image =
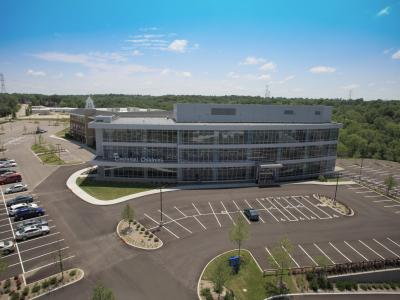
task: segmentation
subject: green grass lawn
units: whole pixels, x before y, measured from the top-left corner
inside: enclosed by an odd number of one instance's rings
[[[83,190],[92,196],[100,200],[112,200],[121,197],[153,189],[158,187],[153,185],[145,184],[122,182],[115,182],[97,181],[90,178],[78,178],[76,182]]]
[[[41,144],[34,144],[31,146],[31,150],[35,153],[43,153],[49,151],[49,150],[45,145]]]
[[[57,137],[66,138],[65,134],[69,132],[69,127],[66,127],[66,128],[60,131],[59,131],[56,133],[55,134]]]
[[[38,155],[40,159],[41,159],[43,163],[53,165],[62,165],[66,163],[61,159],[59,158],[57,154],[53,153],[48,153],[44,154]]]
[[[276,277],[272,275],[264,277],[262,273],[251,256],[247,251],[241,251],[242,262],[239,273],[232,276],[225,285],[226,287],[234,292],[235,299],[244,300],[263,300],[268,296],[265,287],[266,283],[270,281],[275,283]],[[209,264],[203,275],[203,279],[208,280],[217,260],[225,260],[228,264],[228,258],[233,255],[237,255],[237,251],[235,250],[227,253],[219,257]],[[299,292],[293,280],[294,278],[284,274],[284,280],[291,292]]]

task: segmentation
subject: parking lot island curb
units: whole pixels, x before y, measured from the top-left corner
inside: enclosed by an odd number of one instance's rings
[[[59,286],[51,290],[49,290],[39,295],[35,296],[29,299],[37,299],[48,294],[53,293],[53,292],[68,286],[76,283],[83,279],[85,274],[83,269],[78,268],[76,268],[80,270],[81,274],[75,281],[69,282],[61,286]]]
[[[202,300],[201,295],[200,284],[201,286],[201,281],[205,271],[210,264],[211,263],[216,259],[221,256],[229,252],[239,250],[237,249],[232,249],[230,250],[229,250],[219,254],[211,259],[206,265],[203,269],[199,277],[197,285],[197,295],[199,300]],[[251,252],[251,251],[242,248],[241,251],[245,251],[249,253],[249,254],[252,258],[262,273],[263,271],[261,267]]]
[[[323,292],[317,293],[319,292],[313,293],[300,293],[284,294],[272,296],[264,299],[265,300],[282,299],[286,297],[295,296],[321,296],[342,295],[381,295],[390,294],[394,295],[399,294],[400,296],[400,292],[394,292],[390,291],[384,292],[375,291],[373,292]]]
[[[154,248],[149,248],[143,247],[130,243],[123,238],[119,232],[118,228],[119,228],[120,223],[124,221],[125,220],[121,220],[117,225],[116,231],[118,236],[126,245],[136,248],[144,250],[155,250],[160,249],[163,245],[163,241],[157,236],[153,233],[152,234],[156,237],[157,237],[160,243],[160,245],[158,247]],[[142,226],[144,227],[143,224]],[[138,224],[140,224],[139,222]]]

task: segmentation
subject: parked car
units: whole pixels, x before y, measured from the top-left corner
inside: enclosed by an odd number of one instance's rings
[[[37,204],[33,203],[20,203],[18,204],[12,205],[9,209],[9,214],[10,216],[14,216],[18,210],[26,207],[30,207],[37,208],[38,206]]]
[[[50,230],[48,226],[27,226],[15,232],[15,237],[17,241],[24,240],[28,239],[29,238],[35,237],[47,234],[51,231]]]
[[[259,215],[258,211],[252,208],[247,208],[243,210],[245,216],[251,221],[258,221],[259,219]]]
[[[20,174],[18,173],[15,173],[4,176],[0,176],[0,184],[2,185],[12,183],[21,182],[22,180],[22,178]]]
[[[20,221],[26,219],[34,218],[42,216],[45,214],[45,210],[43,208],[39,207],[25,207],[16,211],[15,215],[14,216],[14,221]]]
[[[18,183],[19,184],[14,184],[13,186],[6,188],[4,193],[7,194],[15,193],[29,190],[26,184]]]
[[[40,134],[48,132],[47,131],[38,127],[37,126],[36,133],[36,134]]]
[[[9,240],[7,241],[0,241],[0,250],[1,254],[6,255],[10,253],[14,252],[15,248],[15,245],[13,241]]]
[[[11,207],[10,206],[22,203],[32,203],[33,201],[33,197],[30,195],[20,195],[12,199],[7,201],[6,204],[7,207]]]
[[[12,170],[5,168],[1,169],[0,170],[0,176],[4,176],[9,175],[13,173],[17,173],[16,172],[15,170]]]
[[[31,219],[23,221],[15,228],[18,230],[19,230],[25,227],[30,226],[48,226],[48,221],[44,218],[34,218],[36,219]]]
[[[0,164],[0,168],[5,168],[16,167],[17,165],[17,164],[14,160],[14,162],[5,161],[7,162],[1,162]]]

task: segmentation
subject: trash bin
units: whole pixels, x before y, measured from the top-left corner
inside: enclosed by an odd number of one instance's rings
[[[229,266],[231,266],[235,273],[238,273],[240,264],[240,257],[238,256],[231,256],[229,259]]]

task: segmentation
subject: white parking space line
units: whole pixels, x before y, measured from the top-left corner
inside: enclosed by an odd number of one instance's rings
[[[292,256],[282,244],[281,246],[282,248],[291,259],[295,264],[299,269],[300,267],[300,266]]]
[[[25,273],[29,273],[34,272],[39,270],[50,266],[55,264],[59,264],[59,261],[57,261],[41,266],[38,267],[30,270]],[[64,261],[69,260],[75,257],[75,255],[73,255],[62,259],[61,261]]]
[[[388,240],[399,247],[400,247],[400,244],[397,243],[388,237],[387,236],[387,240]]]
[[[193,218],[201,225],[204,230],[208,230],[207,229],[203,223],[201,222],[200,221],[197,217],[198,216],[193,215]]]
[[[299,207],[294,206],[287,198],[289,197],[282,197],[288,204],[289,206],[290,204],[290,207],[295,209],[296,210],[301,214],[308,220],[310,220],[310,218],[301,211],[297,208]],[[304,206],[303,204],[302,206]]]
[[[339,250],[333,243],[329,242],[330,246],[332,247],[340,254],[349,262],[351,263],[352,261]]]
[[[26,286],[25,270],[23,265],[18,243],[15,243],[16,248],[19,260],[19,264],[21,265],[23,281]],[[7,214],[8,216],[8,208],[7,208],[4,196],[3,190],[0,186],[0,190],[2,197],[4,206],[5,206]],[[11,227],[11,228],[12,235],[14,239],[15,241],[15,236],[11,221],[12,220],[8,217],[9,226]]]
[[[216,214],[215,213],[213,208],[210,202],[208,202],[209,205],[214,216],[216,220],[219,225],[219,227],[223,227],[222,226]]]
[[[386,259],[385,258],[373,249],[367,245],[367,244],[360,240],[358,240],[362,245],[363,243],[363,245],[374,253],[382,259]]]
[[[400,256],[396,253],[377,240],[374,238],[373,241],[374,241],[388,251],[394,255],[398,258],[400,258]]]
[[[269,197],[264,198],[271,204],[272,208],[273,208],[279,211],[286,219],[286,220],[290,221],[294,221],[292,220],[287,216],[286,215],[283,211],[278,208],[269,198]],[[284,218],[283,220],[285,220]]]
[[[394,200],[376,200],[372,202],[376,203],[387,202],[391,202]]]
[[[331,264],[336,264],[321,248],[315,243],[313,245],[327,258],[329,258],[327,259],[333,263]]]
[[[199,215],[201,215],[200,211],[198,209],[193,202],[192,204],[194,208],[198,214]]]
[[[384,206],[385,208],[398,207],[400,206],[400,204],[395,204],[397,205],[390,205]]]
[[[221,204],[223,208],[226,212],[226,213],[230,219],[233,223],[235,225],[236,225],[235,221],[233,219],[229,213],[229,212],[222,201],[220,201]]]
[[[62,239],[52,242],[44,244],[31,248],[24,250],[21,251],[21,253],[27,252],[33,250],[43,247],[51,245],[57,243],[64,241],[64,239]]]
[[[43,257],[60,251],[65,251],[63,250],[69,249],[68,245],[67,247],[63,247],[63,248],[48,252],[44,254],[34,257],[24,260],[23,263],[25,263],[29,261]]]
[[[270,210],[266,208],[257,197],[256,200],[265,210],[266,211],[278,222],[280,221],[269,211]]]
[[[345,240],[344,242],[345,244],[360,256],[366,261],[368,261],[370,260],[366,257],[351,245],[347,242]]]
[[[302,202],[297,199],[297,197],[304,197],[302,196],[292,196],[292,200],[293,199],[300,205],[306,209],[312,214],[318,218],[321,219],[321,217],[314,212],[307,206],[305,206]],[[315,220],[315,217],[311,217],[312,220],[314,218]]]
[[[270,257],[271,257],[274,263],[279,267],[280,267],[280,266],[272,254],[266,246],[265,249]]]
[[[359,192],[354,192],[358,194],[369,193],[375,193],[375,191],[357,191]]]
[[[323,213],[328,217],[326,218],[321,217],[317,216],[321,219],[332,219],[332,216],[327,213],[316,205],[307,199],[307,197],[302,196],[300,197],[309,203],[309,204],[317,209]]]
[[[168,231],[166,232],[168,232],[172,235],[178,239],[181,237],[178,236],[166,227],[164,226],[161,227],[166,230]],[[159,226],[160,226],[160,223],[155,220],[151,217],[145,213],[144,214],[145,216],[154,222]]]
[[[174,207],[175,209],[185,217],[189,217],[188,216],[175,206]]]
[[[11,231],[11,229],[8,230],[0,232],[0,234],[6,233]]]
[[[252,224],[251,223],[248,219],[244,214],[243,212],[239,207],[233,199],[232,201],[243,217],[247,222],[248,224]]]
[[[169,216],[163,212],[161,213],[173,222],[188,232],[192,234],[193,232],[191,231],[187,228],[178,222],[174,219]],[[158,212],[161,212],[159,209]]]
[[[245,200],[245,203],[249,206],[247,207],[251,208],[251,206],[247,200]],[[265,223],[265,222],[259,214],[259,219],[263,222],[261,223]]]
[[[318,266],[318,264],[305,250],[301,245],[298,245],[299,247],[307,256],[314,264],[316,266]]]
[[[292,220],[288,219],[291,221],[298,221],[299,219],[290,212],[286,207],[281,204],[278,200],[282,198],[280,197],[273,197],[274,201],[280,206],[294,218],[294,220]]]

